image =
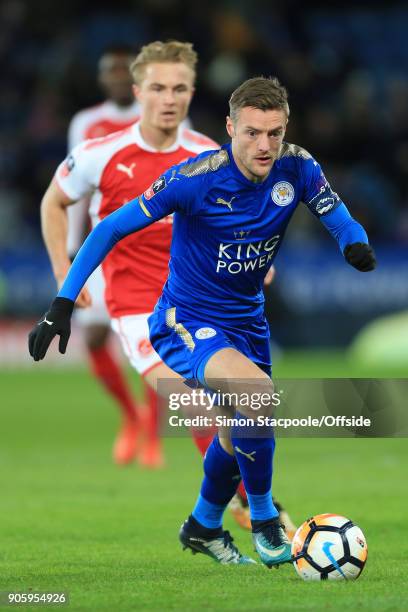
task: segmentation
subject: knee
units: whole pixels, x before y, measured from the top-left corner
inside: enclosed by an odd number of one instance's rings
[[[273,415],[275,408],[279,403],[278,393],[275,393],[274,386],[271,379],[267,378],[247,382],[242,384],[242,390],[237,407],[238,412],[247,417],[256,418],[257,416],[270,417]]]

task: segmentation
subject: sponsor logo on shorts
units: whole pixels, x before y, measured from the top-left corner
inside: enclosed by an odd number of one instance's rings
[[[284,181],[280,181],[274,185],[271,193],[271,197],[274,203],[282,207],[289,205],[294,199],[295,191],[293,186],[288,182]]]
[[[138,342],[137,349],[138,352],[141,357],[147,357],[151,355],[154,350],[152,345],[148,339],[147,338],[143,338]]]
[[[215,329],[210,327],[202,327],[195,332],[195,337],[200,340],[202,340],[210,338],[216,335],[216,333],[217,333]]]

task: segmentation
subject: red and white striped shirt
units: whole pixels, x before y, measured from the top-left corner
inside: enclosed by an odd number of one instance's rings
[[[215,142],[199,133],[180,126],[175,144],[164,151],[157,151],[145,143],[140,132],[140,124],[136,123],[130,127],[102,138],[91,139],[77,146],[57,170],[55,177],[60,188],[71,200],[78,200],[93,192],[90,213],[93,226],[106,216],[147,189],[156,178],[170,167],[204,151],[220,148]],[[172,217],[167,217],[137,233],[129,236],[116,245],[103,262],[102,267],[106,284],[105,297],[110,316],[114,318],[130,314],[140,314],[152,311],[167,277],[171,239]]]

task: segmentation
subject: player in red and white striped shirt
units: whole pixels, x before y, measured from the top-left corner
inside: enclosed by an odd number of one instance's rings
[[[77,311],[76,320],[83,328],[92,370],[96,377],[115,399],[123,415],[123,422],[114,447],[114,459],[119,464],[129,463],[134,457],[137,450],[136,442],[142,415],[149,441],[139,452],[139,461],[151,467],[161,463],[158,439],[155,399],[145,385],[145,396],[149,401],[150,406],[136,406],[128,385],[115,356],[109,345],[110,319],[105,302],[105,283],[100,266],[89,279],[87,286],[92,302],[88,307]],[[134,55],[129,46],[115,46],[105,50],[99,61],[98,70],[99,84],[108,97],[103,103],[80,111],[73,118],[69,127],[68,138],[69,151],[73,150],[77,145],[91,138],[102,137],[131,126],[140,118],[141,108],[132,91],[132,80],[129,67]],[[89,227],[89,211],[93,209],[98,196],[88,194],[74,205],[68,208],[68,226],[67,247],[71,256],[77,252]],[[185,127],[189,127],[190,121],[186,118],[182,123]]]
[[[113,449],[114,460],[119,464],[126,464],[133,460],[137,450],[137,439],[140,428],[141,415],[145,415],[145,422],[151,413],[148,406],[138,405],[132,394],[124,374],[110,343],[110,319],[104,299],[105,284],[100,266],[92,275],[86,285],[91,301],[78,304],[86,307],[76,310],[76,320],[83,331],[92,373],[114,399],[122,415],[122,424]],[[140,106],[132,93],[132,79],[128,69],[135,54],[129,46],[123,45],[106,48],[98,63],[98,82],[107,99],[98,105],[79,111],[73,118],[68,129],[68,152],[89,138],[102,137],[130,126],[140,118]],[[93,195],[88,195],[67,209],[68,221],[67,247],[71,258],[77,252],[90,226],[89,210]],[[151,418],[150,437],[156,440],[154,422]],[[63,267],[56,276],[58,283],[65,274]],[[147,389],[145,389],[145,398],[149,397]]]
[[[172,165],[206,150],[219,147],[212,140],[187,128],[185,119],[193,92],[195,53],[189,46],[178,43],[152,43],[139,57],[151,58],[139,68],[140,75],[135,86],[135,93],[140,99],[141,120],[126,129],[101,138],[91,139],[76,146],[57,172],[53,182],[44,198],[42,207],[44,237],[49,251],[57,281],[61,282],[67,271],[68,261],[65,245],[66,234],[65,219],[66,211],[78,209],[86,202],[93,226],[102,218],[148,187],[157,176]],[[136,370],[146,378],[149,370],[160,361],[150,344],[148,336],[147,317],[152,312],[167,275],[171,234],[171,217],[163,222],[156,224],[135,239],[130,237],[117,247],[103,265],[103,274],[93,276],[79,299],[79,305],[89,306],[89,289],[92,297],[92,306],[82,310],[82,318],[94,324],[87,331],[100,333],[104,339],[102,324],[110,318],[114,329],[120,336],[125,351]],[[150,442],[137,457],[142,463],[153,466],[160,464],[161,457],[155,424],[149,427]],[[116,460],[120,451],[134,451],[131,444],[138,426],[128,418],[116,445]],[[95,119],[100,117],[99,130],[108,124],[95,108],[91,113]],[[149,398],[154,404],[154,392],[149,389]],[[129,460],[131,453],[127,452],[124,460]],[[106,286],[104,293],[100,288],[105,282]],[[105,300],[110,314],[106,315]],[[153,56],[160,61],[150,61]],[[112,368],[107,367],[108,377]],[[84,123],[80,113],[78,120]],[[105,361],[107,350],[103,348]],[[77,201],[77,206],[68,206]],[[122,58],[128,62],[129,56]]]

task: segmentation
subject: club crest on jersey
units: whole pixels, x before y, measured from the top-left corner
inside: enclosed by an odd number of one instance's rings
[[[166,180],[164,176],[161,176],[153,182],[153,184],[144,192],[144,196],[146,200],[150,200],[153,196],[162,190],[166,187]]]
[[[280,181],[274,185],[271,193],[271,197],[274,203],[279,206],[283,207],[289,205],[294,200],[295,192],[294,187],[288,182],[284,181]]]
[[[195,337],[200,340],[203,340],[215,336],[217,332],[214,328],[208,327],[203,327],[198,329],[195,333]]]

